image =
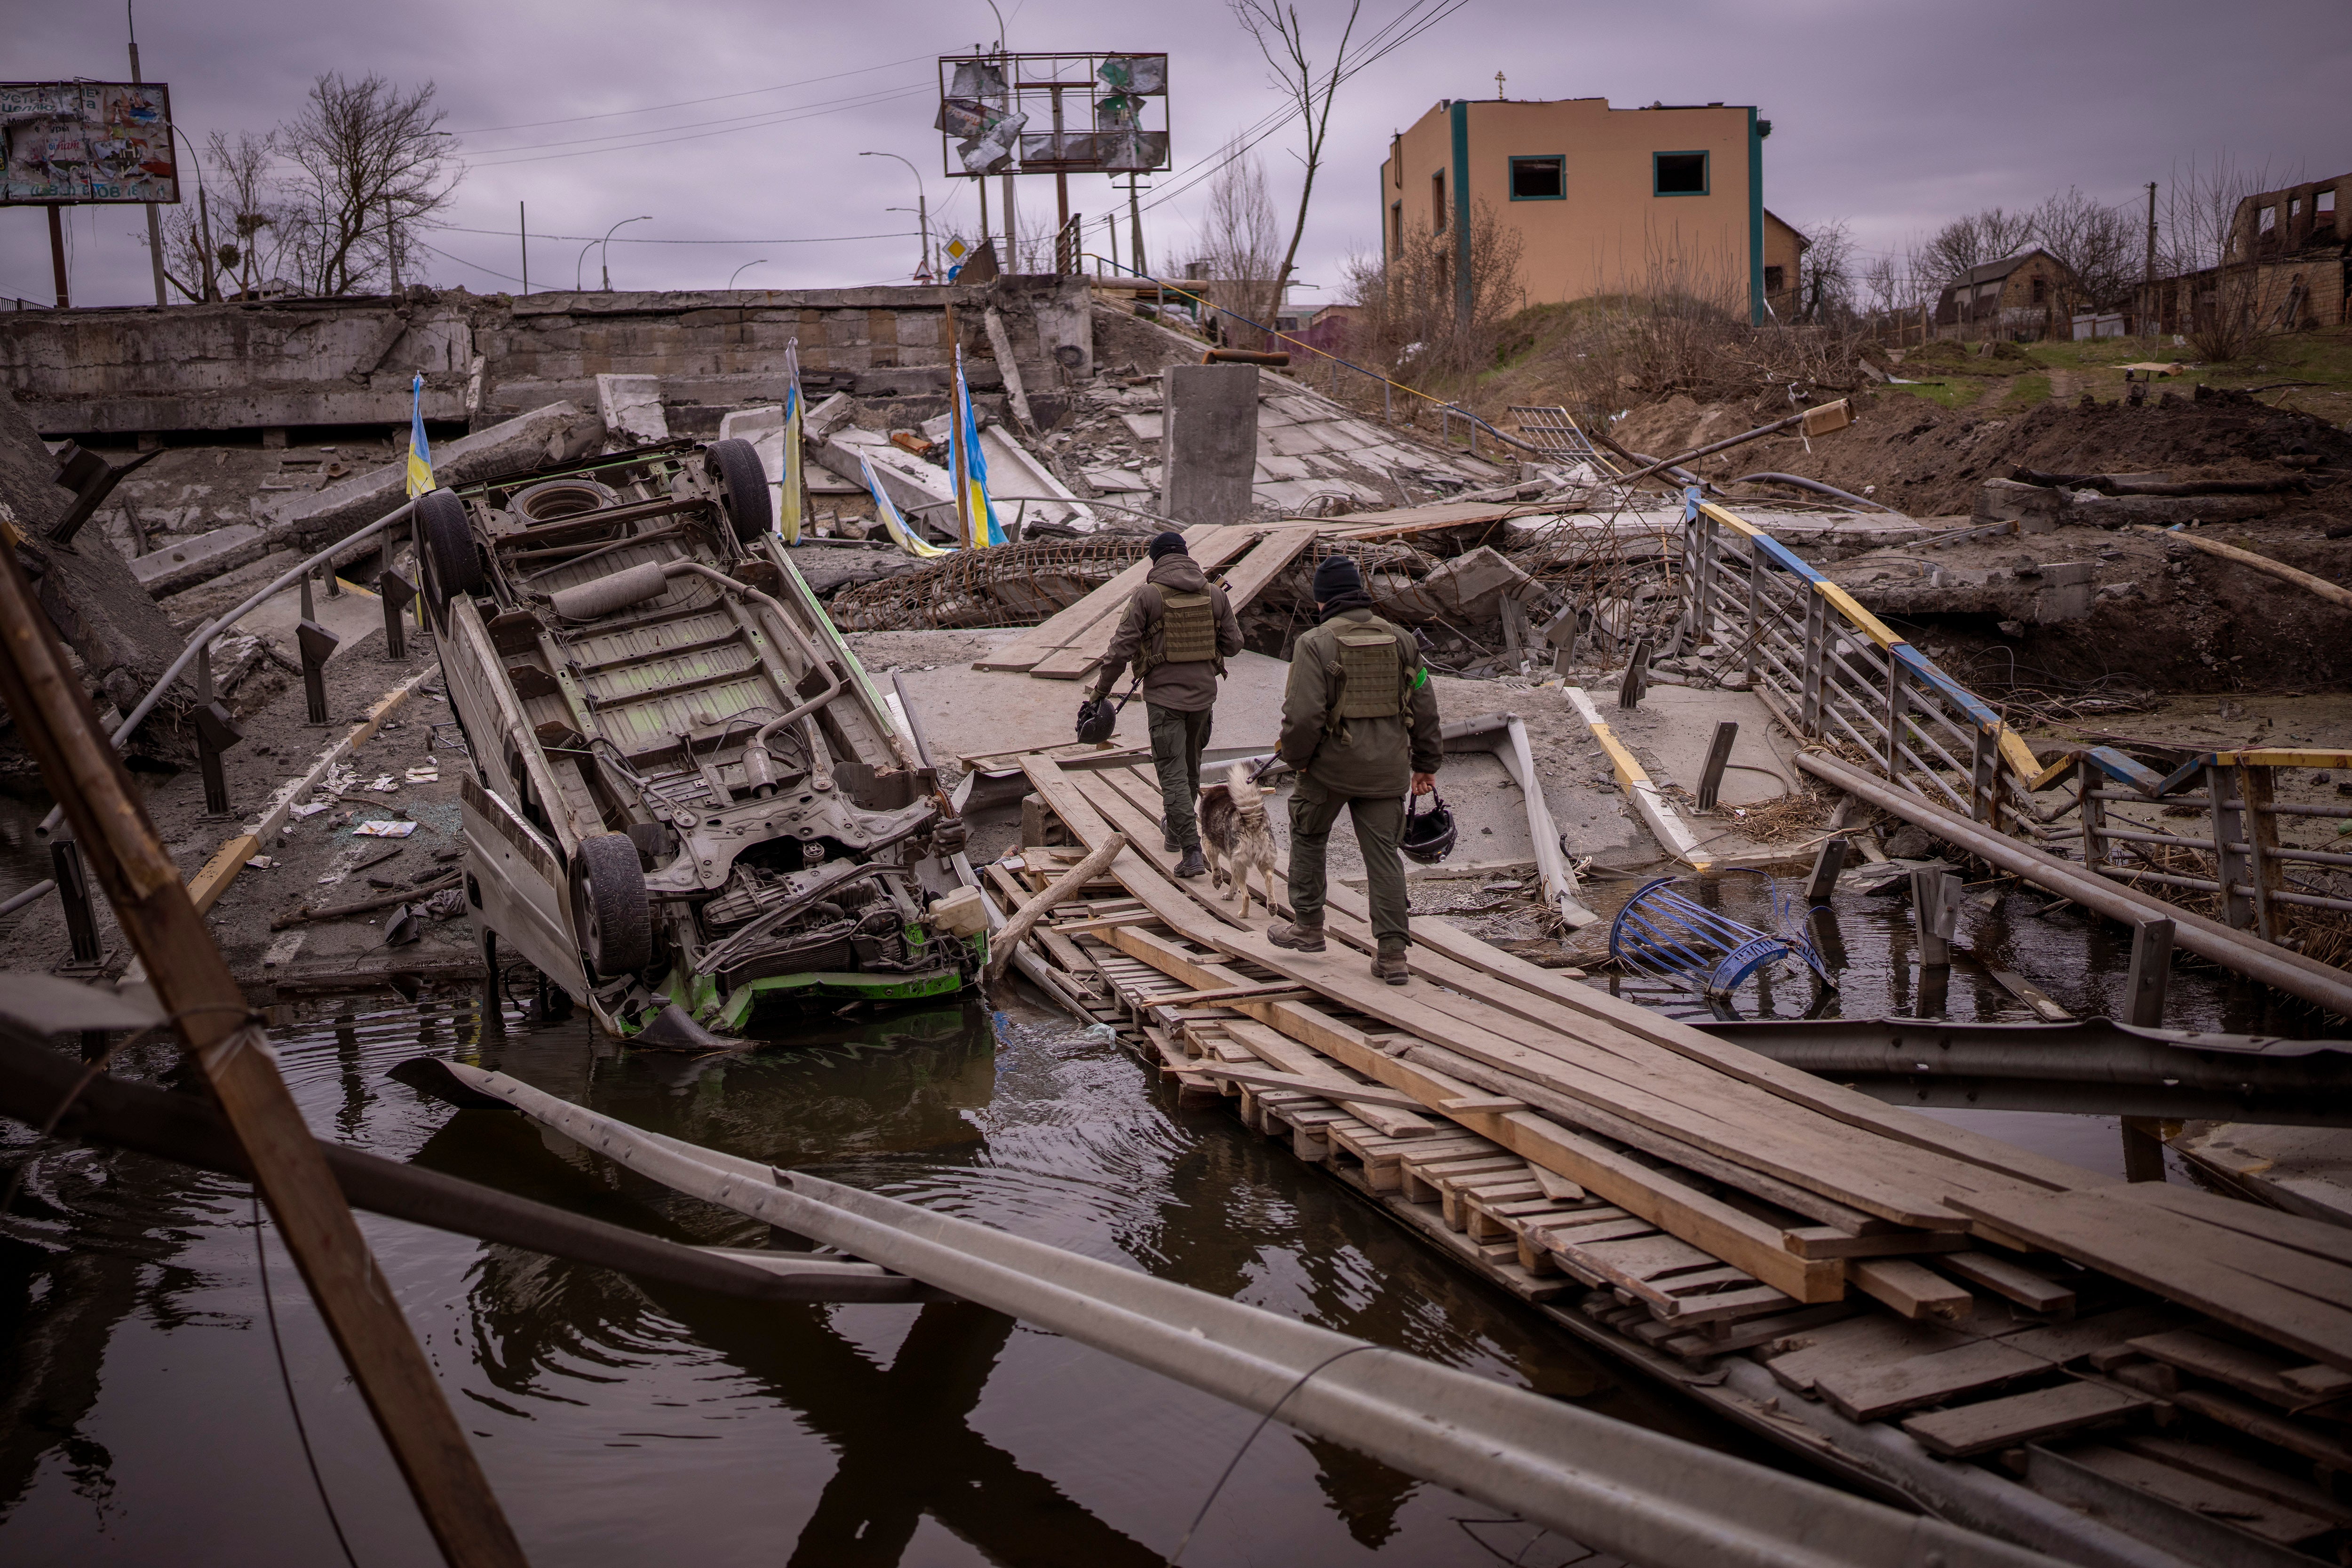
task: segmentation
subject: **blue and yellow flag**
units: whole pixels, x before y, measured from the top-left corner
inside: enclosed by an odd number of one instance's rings
[[[876,473],[869,458],[861,457],[860,461],[866,482],[876,504],[878,519],[892,540],[908,554],[920,558],[940,556],[950,552],[921,539],[904,522]]]
[[[963,511],[970,521],[971,542],[974,547],[1002,545],[1006,542],[988,500],[986,461],[979,442],[976,419],[966,380],[961,345],[956,349],[954,394],[950,417],[950,476],[966,502]]]
[[[797,356],[797,339],[788,340],[786,350],[786,388],[784,408],[782,470],[776,510],[780,536],[787,545],[798,542],[803,517],[803,486],[802,429],[804,408]]]
[[[406,466],[406,494],[413,498],[436,489],[436,481],[432,471],[429,447],[422,420],[421,397],[425,381],[422,374],[415,375],[412,385],[412,441]]]

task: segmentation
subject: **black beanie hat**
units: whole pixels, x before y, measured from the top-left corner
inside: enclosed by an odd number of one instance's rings
[[[1349,557],[1335,554],[1325,559],[1318,565],[1313,577],[1312,593],[1318,604],[1328,604],[1343,594],[1363,591],[1363,584],[1359,569]]]
[[[1149,548],[1149,558],[1155,562],[1170,554],[1189,554],[1183,536],[1179,532],[1170,531],[1160,532],[1154,537]]]

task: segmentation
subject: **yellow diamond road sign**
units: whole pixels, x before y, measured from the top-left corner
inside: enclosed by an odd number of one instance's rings
[[[951,259],[961,261],[970,248],[959,238],[950,241],[946,248]]]

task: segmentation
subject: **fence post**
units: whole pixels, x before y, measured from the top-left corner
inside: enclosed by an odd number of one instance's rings
[[[1906,704],[1906,671],[1893,647],[1884,650],[1887,658],[1886,723],[1885,765],[1890,783],[1901,784],[1901,752],[1900,731]]]
[[[2240,763],[2235,769],[2252,893],[2253,920],[2257,934],[2265,941],[2278,941],[2273,898],[2284,887],[2284,868],[2277,856],[2280,846],[2275,816],[2269,811],[2273,800],[2274,772],[2270,766]]]
[[[1828,604],[1817,587],[1809,583],[1803,638],[1803,683],[1801,721],[1809,738],[1820,738],[1823,732],[1822,712],[1824,668],[1828,633]]]
[[[2104,803],[2095,797],[2101,780],[2097,770],[2085,760],[2077,763],[2076,776],[2084,868],[2095,874],[2105,857],[2102,831]]]
[[[1988,727],[1980,721],[1975,727],[1971,785],[1971,814],[1976,820],[1998,826],[2000,776],[2000,752],[1997,742],[1998,729]]]
[[[1747,605],[1747,631],[1744,673],[1749,688],[1754,689],[1761,678],[1759,655],[1761,639],[1764,594],[1763,586],[1766,561],[1764,553],[1751,538],[1748,542],[1749,563]]]
[[[2202,770],[2209,798],[2217,875],[2224,921],[2231,928],[2243,930],[2253,922],[2252,898],[2235,889],[2252,879],[2246,847],[2245,803],[2232,795],[2235,770],[2209,762]]]

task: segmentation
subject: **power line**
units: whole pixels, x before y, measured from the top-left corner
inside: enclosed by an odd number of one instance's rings
[[[914,237],[918,231],[831,237],[806,237],[793,238],[646,238],[614,237],[610,243],[663,245],[734,245],[739,246],[829,243]],[[467,227],[450,225],[436,225],[432,232],[451,232],[514,238],[519,231]],[[603,242],[600,236],[531,234],[526,237],[560,241]]]
[[[680,136],[663,136],[602,148],[588,148],[570,153],[549,153],[523,158],[500,158],[486,155],[475,163],[475,167],[498,167],[524,163],[579,157],[706,138],[838,112],[839,109],[828,108],[802,112],[784,113],[751,123],[714,131],[701,131]],[[930,89],[926,86],[884,94],[843,107],[866,107],[927,94]]]
[[[451,132],[460,137],[500,131],[536,128],[652,112],[757,95],[880,70],[932,58],[919,55],[866,67],[804,79],[764,88],[639,108],[539,121],[478,128]]]
[[[632,140],[639,137],[685,141],[692,137],[667,135],[672,132],[696,132],[708,125],[723,128],[700,134],[719,134],[730,129],[749,129],[847,108],[885,101],[929,90],[928,83],[897,87],[754,114],[563,141],[483,150],[477,155],[482,159],[512,162],[537,161],[508,158],[507,154],[552,148],[582,146],[599,142],[622,142],[625,147],[658,144],[656,141]],[[593,149],[593,151],[616,151],[624,147]]]

